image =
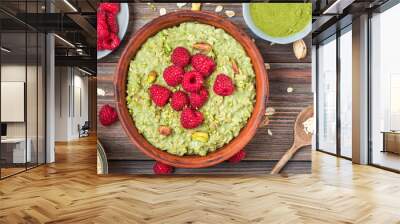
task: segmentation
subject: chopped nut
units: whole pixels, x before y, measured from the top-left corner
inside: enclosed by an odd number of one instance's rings
[[[184,6],[188,4],[186,3],[177,3],[177,7],[180,8],[184,7]]]
[[[236,60],[231,58],[230,60],[232,68],[234,72],[234,74],[238,74],[240,72],[238,66],[236,62]]]
[[[229,17],[230,18],[234,16],[235,16],[235,12],[231,10],[226,10],[225,13],[225,15]]]
[[[265,66],[266,70],[270,70],[270,64],[269,63],[265,63]]]
[[[304,41],[302,40],[298,40],[293,43],[293,50],[295,55],[298,60],[300,60],[306,57],[307,53],[307,47]]]
[[[160,8],[159,13],[161,16],[165,15],[166,13],[166,9],[164,8]]]
[[[222,5],[218,5],[217,7],[216,5],[215,12],[217,12],[217,13],[222,11],[223,10],[223,6]]]
[[[208,137],[209,139],[208,133],[204,132],[194,132],[192,135],[192,139],[196,141],[203,142],[208,142]]]
[[[161,135],[168,136],[172,133],[172,129],[170,127],[166,126],[160,126],[158,130]]]
[[[272,107],[267,107],[265,113],[266,116],[273,116],[271,115],[275,114],[275,109]]]
[[[101,88],[97,88],[97,95],[100,96],[105,96],[106,92],[102,89]]]
[[[269,116],[265,116],[264,120],[260,123],[259,127],[264,127],[269,125],[270,121],[271,120],[267,117]]]
[[[192,3],[192,5],[191,10],[194,11],[200,11],[201,7],[201,3]]]
[[[273,135],[271,130],[269,129],[268,128],[267,132],[269,136],[272,136]]]
[[[198,50],[202,50],[201,51],[207,52],[211,51],[212,47],[210,44],[206,43],[197,43],[193,45],[193,49],[194,48]]]
[[[157,73],[155,71],[151,71],[148,75],[147,80],[148,83],[152,83],[156,80],[157,76]]]
[[[288,93],[291,93],[295,90],[291,87],[288,87],[287,90]]]

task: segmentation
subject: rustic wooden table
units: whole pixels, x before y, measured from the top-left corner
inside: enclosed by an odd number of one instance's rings
[[[268,126],[259,128],[255,137],[246,147],[247,156],[245,160],[238,164],[223,163],[213,167],[198,169],[176,169],[175,174],[264,174],[269,173],[273,166],[281,157],[291,145],[293,140],[293,127],[297,114],[304,108],[313,103],[313,95],[311,89],[311,55],[310,51],[305,59],[297,60],[293,54],[292,45],[273,45],[256,37],[247,27],[242,16],[242,4],[203,3],[202,10],[214,12],[216,5],[223,5],[225,9],[219,14],[225,17],[224,10],[234,10],[236,15],[230,19],[239,27],[246,31],[253,38],[261,53],[267,66],[270,84],[270,99],[266,106],[275,108],[276,112],[271,118]],[[105,148],[108,160],[109,173],[152,174],[152,166],[154,161],[135,148],[126,135],[119,122],[107,127],[98,124],[98,137]],[[110,55],[98,62],[97,67],[97,87],[106,91],[104,96],[98,96],[98,110],[105,104],[115,105],[113,82],[113,74],[121,52],[131,35],[145,24],[159,16],[159,8],[165,8],[169,12],[180,10],[175,3],[153,3],[158,8],[154,11],[147,3],[130,3],[130,20],[127,34],[118,49]],[[311,173],[311,147],[305,147],[298,152],[286,166],[281,173]],[[311,50],[311,34],[303,40]],[[292,87],[294,91],[290,93],[286,92],[288,87]],[[191,4],[187,4],[183,9],[189,9]]]

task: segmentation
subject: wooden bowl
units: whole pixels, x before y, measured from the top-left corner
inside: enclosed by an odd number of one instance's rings
[[[130,139],[143,153],[156,160],[175,167],[190,168],[198,168],[211,166],[225,161],[245,147],[255,134],[265,112],[265,103],[269,87],[267,74],[264,66],[264,62],[256,46],[246,33],[240,29],[230,21],[212,13],[206,12],[182,11],[178,11],[159,17],[142,27],[135,35],[131,37],[122,54],[119,60],[114,78],[115,93],[117,101],[117,109],[120,121],[126,133]],[[252,114],[245,127],[243,127],[238,136],[221,148],[204,156],[177,156],[158,149],[148,142],[138,131],[131,116],[128,111],[126,100],[126,90],[128,70],[130,62],[147,39],[153,36],[163,29],[179,25],[184,22],[197,22],[211,25],[218,28],[222,28],[239,42],[244,48],[251,60],[256,76],[256,101]]]

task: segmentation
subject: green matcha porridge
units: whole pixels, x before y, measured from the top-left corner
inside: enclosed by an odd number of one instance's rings
[[[187,155],[204,155],[217,149],[228,143],[239,134],[240,130],[245,126],[252,113],[255,101],[255,74],[250,60],[243,48],[234,38],[221,29],[208,25],[191,22],[187,22],[175,27],[162,30],[145,42],[130,63],[127,86],[127,106],[138,130],[152,145],[171,154],[180,156]],[[182,85],[171,86],[162,75],[171,64],[171,53],[178,47],[186,48],[191,55],[201,53],[212,59],[215,63],[215,67],[211,74],[204,79],[203,86],[208,92],[208,100],[198,110],[204,118],[201,125],[189,129],[182,127],[181,111],[177,111],[171,106],[172,102],[170,101],[161,107],[155,104],[149,93],[152,86],[156,86],[172,93],[179,91],[185,91]],[[231,80],[234,86],[234,92],[222,96],[215,93],[216,80],[219,74],[225,74],[223,78]],[[183,68],[186,73],[192,70],[196,67],[193,63]]]

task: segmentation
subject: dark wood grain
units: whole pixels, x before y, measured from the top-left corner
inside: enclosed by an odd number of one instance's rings
[[[248,161],[243,161],[237,164],[222,163],[212,167],[205,168],[189,169],[183,168],[175,169],[174,174],[185,175],[216,175],[214,174],[223,175],[248,174],[254,175],[259,174],[264,175],[269,173],[276,162],[277,161],[264,161],[260,162]],[[146,160],[145,161],[137,160],[133,161],[131,160],[127,161],[117,160],[109,160],[109,173],[119,173],[142,174],[148,175],[153,173],[152,168],[155,162]],[[289,174],[301,174],[310,173],[311,167],[311,161],[290,161],[281,172],[282,175]]]
[[[236,17],[229,18],[238,26],[244,29],[248,34],[252,36],[263,57],[265,63],[269,64],[270,99],[267,105],[275,108],[276,112],[270,119],[270,123],[267,127],[259,128],[255,136],[245,148],[247,153],[246,162],[231,170],[224,164],[218,173],[215,167],[206,168],[199,171],[195,169],[177,169],[175,173],[209,173],[214,174],[227,173],[268,173],[272,167],[290,147],[293,141],[293,127],[297,114],[304,108],[313,103],[313,95],[311,91],[311,58],[310,54],[304,59],[300,61],[296,59],[292,51],[292,45],[273,45],[257,38],[247,29],[241,14],[241,4],[222,4],[225,9],[236,11]],[[106,150],[108,159],[110,159],[110,173],[114,172],[134,173],[139,174],[152,173],[153,160],[137,150],[127,137],[119,122],[110,126],[106,127],[98,124],[98,137],[102,142]],[[127,38],[149,21],[159,16],[159,11],[154,12],[144,3],[130,4],[131,19],[125,40],[116,52],[98,62],[98,87],[105,91],[105,96],[98,96],[98,109],[105,104],[115,105],[115,99],[113,85],[113,74]],[[309,147],[305,147],[298,152],[289,163],[294,165],[289,165],[283,170],[287,173],[301,173],[310,172],[311,156]],[[164,7],[169,12],[177,10],[176,4],[167,4],[155,3],[157,9]],[[216,4],[203,4],[202,10],[214,11]],[[311,50],[311,34],[304,40]],[[289,86],[295,90],[291,93],[286,92]],[[268,133],[268,128],[272,133],[272,137]]]

